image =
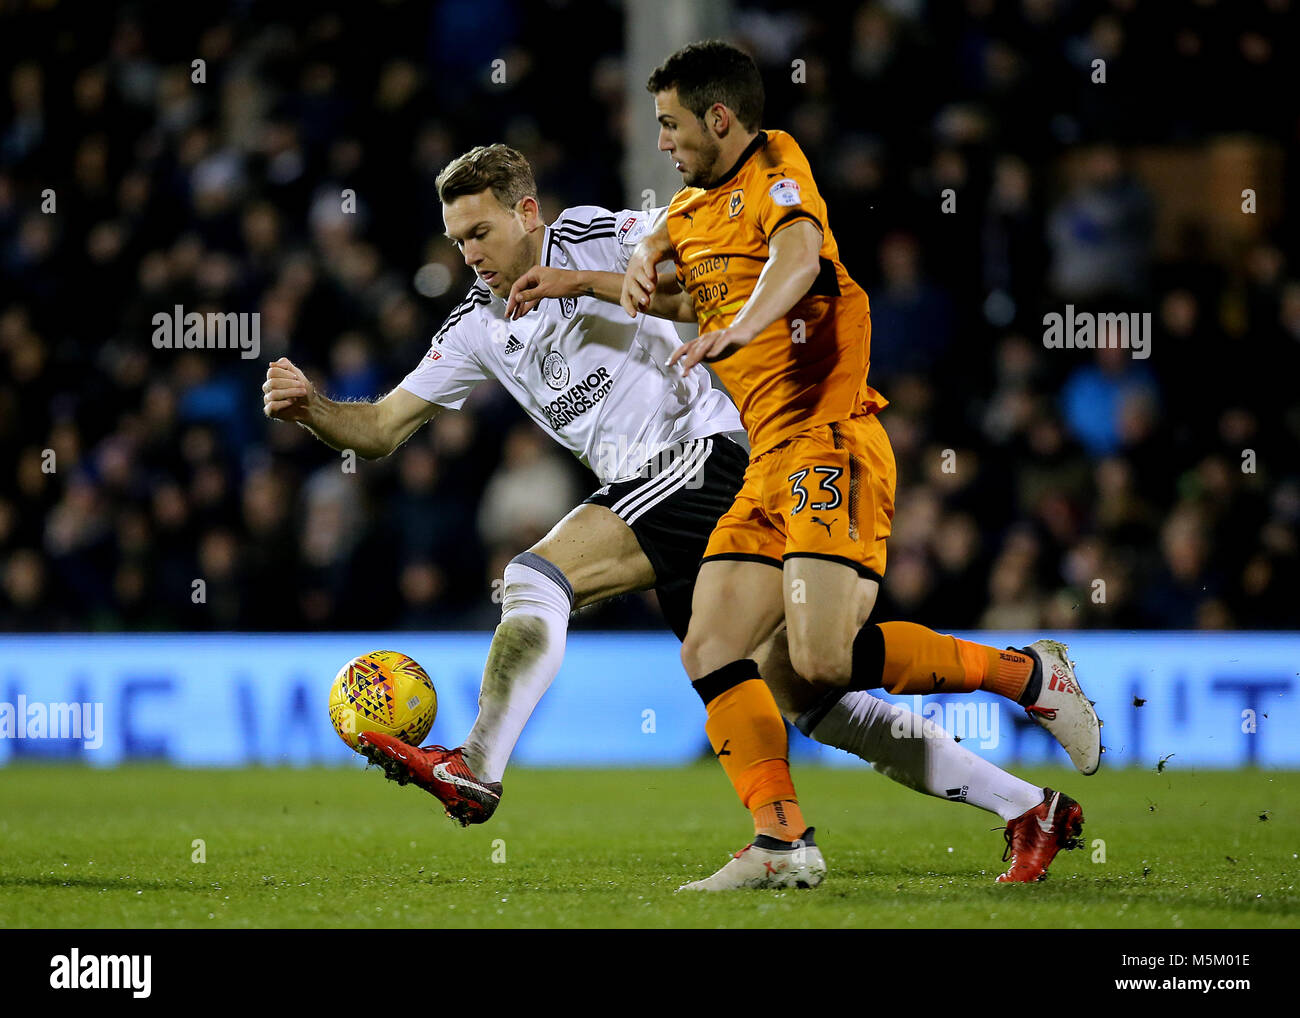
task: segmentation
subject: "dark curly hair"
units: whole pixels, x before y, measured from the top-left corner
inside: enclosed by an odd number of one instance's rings
[[[720,40],[709,40],[690,44],[672,54],[650,75],[646,88],[652,94],[675,88],[682,105],[701,120],[712,104],[721,103],[729,108],[746,131],[757,131],[762,120],[765,97],[761,76],[752,58],[737,47]]]

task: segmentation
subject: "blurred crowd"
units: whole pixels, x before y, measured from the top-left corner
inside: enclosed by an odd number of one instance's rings
[[[570,204],[639,205],[620,175],[624,118],[653,116],[650,103],[625,107],[621,4],[494,0],[308,5],[270,2],[103,5],[0,0],[0,68],[0,619],[6,630],[491,628],[504,562],[541,536],[595,485],[592,476],[536,429],[494,383],[480,386],[462,412],[444,413],[388,460],[350,464],[300,427],[263,418],[260,388],[268,361],[287,355],[335,399],[376,398],[412,369],[473,278],[443,234],[433,177],[469,146],[503,139],[530,157],[548,218]],[[768,86],[766,125],[790,130],[813,162],[846,265],[872,298],[872,383],[892,401],[882,418],[894,444],[901,484],[879,614],[943,628],[1283,628],[1300,624],[1300,222],[1275,196],[1300,193],[1296,12],[1290,0],[1203,0],[1174,8],[1125,0],[877,0],[822,17],[788,4],[737,2],[733,37],[757,58]],[[1229,135],[1280,154],[1268,225],[1225,249],[1212,216],[1187,216],[1173,245],[1157,246],[1156,227],[1173,196],[1140,172],[1139,153],[1157,146],[1193,155]],[[1086,310],[1152,312],[1151,353],[1045,348],[1043,314],[1070,304]],[[191,312],[260,312],[260,355],[154,348],[152,316],[178,305]],[[653,593],[580,612],[579,627],[658,626]],[[1265,184],[1231,179],[1226,193]]]

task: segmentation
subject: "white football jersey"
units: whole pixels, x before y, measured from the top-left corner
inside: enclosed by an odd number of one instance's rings
[[[495,377],[538,425],[595,472],[603,485],[632,477],[665,449],[691,439],[743,430],[736,408],[705,371],[664,367],[667,358],[681,342],[671,322],[644,313],[631,320],[620,306],[589,297],[546,299],[517,322],[505,320],[506,303],[478,280],[433,337],[429,352],[399,385],[426,401],[459,410],[477,383]],[[580,206],[564,210],[545,231],[541,264],[558,268],[624,272],[635,245],[662,210],[612,212],[598,206]]]

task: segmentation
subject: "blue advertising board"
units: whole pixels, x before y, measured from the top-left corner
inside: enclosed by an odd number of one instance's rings
[[[332,730],[325,707],[332,678],[342,664],[366,650],[401,649],[425,666],[439,691],[439,715],[428,741],[457,746],[476,717],[479,680],[490,633],[10,635],[0,639],[0,760],[73,758],[97,767],[148,758],[195,766],[360,763]],[[1068,637],[1080,680],[1105,720],[1106,766],[1150,766],[1173,753],[1177,766],[1300,768],[1300,633],[1075,633]],[[708,753],[702,706],[681,669],[678,643],[667,633],[571,633],[563,668],[521,737],[513,762],[526,765],[628,766],[683,763]],[[967,746],[1001,765],[1066,762],[1055,743],[1010,702],[982,693],[967,696],[889,697],[955,731]],[[791,733],[791,757],[830,765],[866,766],[856,759]],[[999,646],[1022,645],[1035,637],[1016,633],[960,634]],[[84,722],[84,730],[73,731],[68,720]]]

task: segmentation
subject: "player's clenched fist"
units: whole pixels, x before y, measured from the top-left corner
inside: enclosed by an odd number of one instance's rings
[[[643,241],[634,250],[624,276],[620,304],[630,317],[636,317],[636,313],[648,310],[657,285],[656,256]]]
[[[286,358],[282,357],[269,365],[266,380],[263,385],[265,416],[274,419],[292,421],[306,421],[310,415],[310,400],[314,393],[313,387],[302,371]]]

